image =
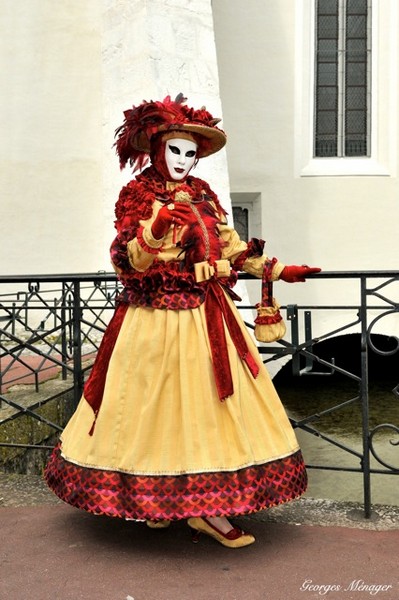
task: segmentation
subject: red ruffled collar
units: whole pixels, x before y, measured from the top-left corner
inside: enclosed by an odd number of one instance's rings
[[[115,215],[116,217],[115,226],[118,232],[131,227],[137,229],[140,220],[144,220],[150,217],[152,212],[152,206],[155,200],[158,200],[166,203],[173,202],[178,193],[185,193],[189,194],[192,202],[197,203],[204,201],[212,201],[216,207],[216,211],[221,215],[226,215],[226,211],[222,208],[216,195],[211,189],[207,183],[199,178],[190,176],[183,182],[175,186],[168,186],[167,182],[162,178],[153,165],[146,169],[133,180],[123,187],[121,191],[115,207]]]

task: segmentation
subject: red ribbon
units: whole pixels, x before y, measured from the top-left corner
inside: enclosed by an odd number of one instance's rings
[[[107,372],[111,356],[114,348],[125,316],[129,305],[122,303],[117,306],[114,314],[105,332],[97,354],[96,359],[89,377],[84,387],[84,395],[85,399],[94,411],[95,417],[94,421],[90,430],[89,435],[93,435],[95,425],[97,417],[102,401]]]
[[[240,357],[247,365],[253,377],[256,378],[259,372],[259,366],[250,352],[243,334],[232,310],[227,300],[222,287],[216,280],[209,280],[207,288],[207,293],[205,303],[205,310],[208,334],[211,348],[212,361],[215,379],[219,397],[221,401],[232,395],[234,391],[227,346],[224,325],[225,322],[230,335]]]

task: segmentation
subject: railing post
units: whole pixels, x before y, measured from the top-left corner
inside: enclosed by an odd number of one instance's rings
[[[81,340],[81,322],[82,314],[80,292],[80,281],[76,279],[73,283],[73,311],[72,315],[73,323],[73,354],[74,376],[74,408],[76,408],[82,395],[83,387],[82,353]]]
[[[287,305],[287,321],[291,321],[291,343],[294,349],[295,350],[297,349],[299,344],[299,337],[298,314],[298,306],[290,304],[291,305]],[[292,371],[293,375],[298,376],[300,375],[300,357],[298,353],[294,351],[292,358]]]
[[[304,312],[305,339],[305,341],[308,342],[312,340],[312,312],[308,310]],[[306,355],[305,364],[305,372],[311,372],[313,368],[313,359],[308,355]],[[313,353],[313,346],[312,344],[306,347],[308,352]]]
[[[61,310],[60,320],[61,322],[61,346],[62,364],[63,362],[62,371],[62,376],[63,380],[66,380],[68,375],[67,366],[68,358],[67,343],[66,310],[66,301],[67,299],[66,286],[65,282],[62,282]]]
[[[361,305],[360,309],[361,331],[361,370],[360,393],[362,412],[362,429],[363,451],[362,467],[363,475],[364,505],[364,512],[365,518],[371,518],[371,486],[370,463],[369,426],[369,400],[368,377],[368,353],[367,330],[367,289],[366,291],[367,280],[365,276],[361,276]]]

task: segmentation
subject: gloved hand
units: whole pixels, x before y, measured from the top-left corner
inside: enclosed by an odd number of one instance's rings
[[[159,211],[151,227],[152,234],[156,240],[162,239],[166,234],[171,226],[172,225],[182,226],[189,223],[195,218],[190,206],[187,202],[176,202],[176,203],[163,206]]]
[[[305,279],[309,274],[321,272],[321,268],[315,267],[309,267],[305,265],[299,266],[293,265],[291,266],[285,266],[279,277],[279,279],[289,283],[300,282],[305,282]]]

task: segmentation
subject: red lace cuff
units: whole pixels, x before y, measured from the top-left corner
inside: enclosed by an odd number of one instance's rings
[[[247,245],[247,249],[238,256],[233,265],[234,269],[238,270],[242,270],[244,264],[247,259],[251,257],[258,256],[262,256],[265,242],[256,238],[252,238]]]
[[[157,240],[151,236],[149,239],[143,226],[141,226],[137,232],[137,240],[141,248],[146,252],[150,254],[157,254],[161,251],[163,240]]]

